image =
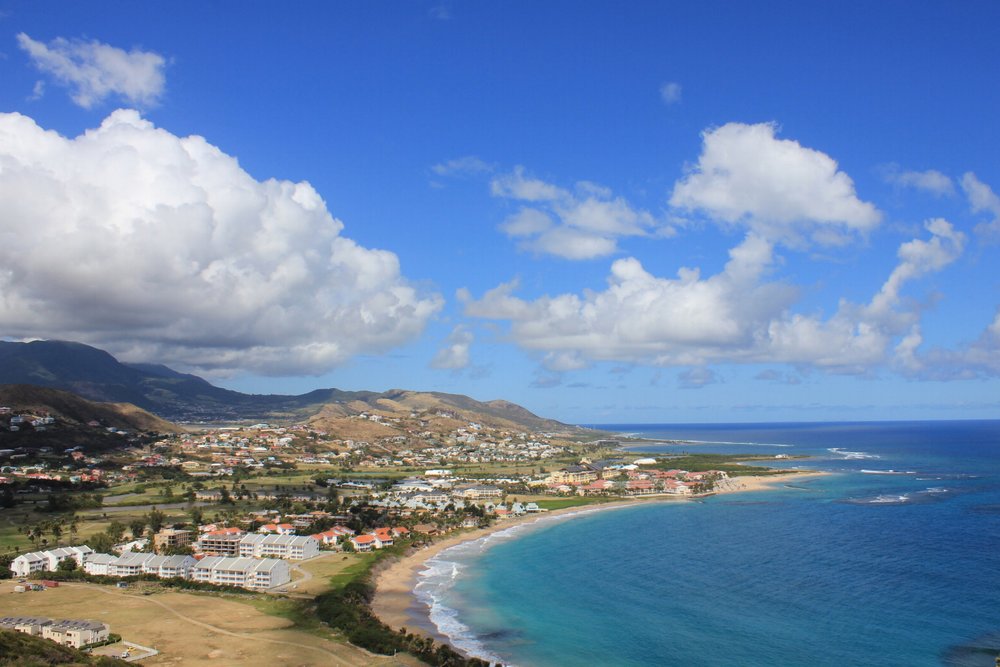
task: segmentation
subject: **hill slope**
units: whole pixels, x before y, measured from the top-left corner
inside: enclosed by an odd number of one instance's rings
[[[35,341],[27,343],[0,342],[0,384],[29,384],[69,391],[94,401],[128,403],[173,421],[255,420],[260,421],[322,421],[348,418],[366,412],[399,415],[422,412],[445,413],[460,421],[477,421],[494,427],[533,431],[571,432],[578,429],[553,420],[541,418],[522,407],[504,400],[481,402],[463,395],[395,389],[383,393],[321,389],[300,395],[251,395],[217,387],[197,376],[177,372],[163,365],[122,363],[105,351],[78,343],[62,341]]]

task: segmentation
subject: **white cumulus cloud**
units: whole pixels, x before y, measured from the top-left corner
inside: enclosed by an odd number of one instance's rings
[[[458,325],[453,330],[446,341],[446,345],[439,350],[431,362],[431,368],[458,370],[464,369],[470,365],[470,347],[474,339],[474,334],[462,325]]]
[[[858,199],[851,177],[839,170],[836,161],[819,151],[804,147],[795,141],[776,138],[776,125],[768,123],[756,124],[730,123],[703,133],[703,149],[698,161],[687,175],[675,184],[670,200],[671,205],[678,208],[702,212],[714,220],[729,224],[745,225],[772,241],[797,244],[807,239],[824,244],[844,243],[852,233],[865,233],[878,225],[881,215],[874,205]]]
[[[112,95],[118,95],[130,104],[146,107],[154,106],[163,94],[165,86],[165,58],[159,54],[134,48],[128,51],[94,40],[68,40],[59,36],[47,44],[33,39],[24,33],[18,33],[17,38],[20,48],[28,54],[36,67],[70,89],[73,101],[85,108],[91,108]]]
[[[951,178],[939,171],[933,169],[924,171],[900,171],[896,165],[890,165],[885,174],[886,180],[896,185],[923,190],[937,196],[954,195],[955,189]]]
[[[401,275],[397,256],[389,251],[364,248],[341,234],[344,225],[330,214],[322,197],[306,182],[254,179],[231,157],[199,136],[179,137],[155,127],[133,110],[117,110],[98,127],[72,139],[41,128],[32,119],[16,113],[0,114],[0,321],[7,337],[67,338],[104,346],[130,360],[151,359],[207,371],[244,370],[272,374],[321,373],[357,354],[381,351],[414,339],[443,304],[439,294],[422,294]]]
[[[500,230],[512,238],[518,238],[520,249],[544,255],[550,255],[572,260],[584,260],[611,255],[618,251],[618,238],[633,236],[649,236],[656,232],[657,222],[650,213],[634,207],[621,197],[615,197],[609,189],[587,181],[578,182],[572,192],[544,181],[526,176],[524,168],[519,166],[510,173],[495,177],[491,182],[491,192],[495,196],[522,202],[523,206],[500,225]]]
[[[785,363],[846,373],[866,373],[890,362],[894,346],[919,323],[919,306],[907,302],[902,295],[905,284],[946,267],[962,254],[966,237],[945,220],[937,219],[926,222],[929,239],[916,239],[900,244],[898,262],[869,304],[858,304],[843,300],[833,315],[795,313],[792,308],[799,292],[794,286],[767,278],[775,266],[774,243],[753,231],[729,252],[729,261],[719,274],[703,278],[698,268],[681,268],[674,279],[653,276],[634,257],[614,261],[606,290],[526,299],[516,297],[517,282],[502,284],[475,300],[466,292],[461,294],[467,316],[510,321],[510,338],[529,351],[544,353],[543,366],[550,370],[568,371],[594,361],[613,361],[660,366],[693,366],[681,379],[684,386],[700,386],[717,378],[704,368],[711,363]]]
[[[978,213],[985,212],[990,214],[994,219],[988,223],[982,223],[976,227],[976,232],[992,234],[1000,233],[1000,197],[989,186],[978,179],[974,173],[968,172],[963,175],[961,183],[973,212]]]

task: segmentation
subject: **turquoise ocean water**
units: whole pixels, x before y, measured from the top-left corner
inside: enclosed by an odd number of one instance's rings
[[[799,481],[777,490],[720,496],[697,502],[666,502],[540,521],[451,549],[432,561],[417,587],[417,596],[430,606],[432,622],[458,647],[482,657],[522,666],[625,665],[806,665],[993,666],[1000,649],[1000,421],[719,425],[598,425],[606,429],[654,438],[691,440],[700,443],[642,447],[657,452],[699,451],[812,456],[790,464],[836,474]]]

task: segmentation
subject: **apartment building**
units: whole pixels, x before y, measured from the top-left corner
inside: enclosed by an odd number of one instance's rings
[[[190,579],[215,584],[242,587],[254,590],[263,590],[290,582],[290,572],[288,564],[284,560],[271,558],[264,559],[242,558],[231,558],[212,556],[201,560],[190,571]]]
[[[317,539],[311,536],[279,535],[247,534],[241,540],[238,553],[241,557],[264,558],[276,558],[294,560],[303,560],[319,555],[319,543]]]

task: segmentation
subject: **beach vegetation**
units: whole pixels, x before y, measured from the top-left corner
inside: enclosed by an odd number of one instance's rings
[[[726,472],[729,476],[744,476],[786,474],[788,470],[766,467],[764,463],[776,461],[773,456],[718,454],[699,453],[681,453],[665,458],[660,454],[655,454],[658,458],[657,463],[650,467],[662,470],[681,469],[693,472],[718,471]],[[805,457],[788,457],[788,459]]]
[[[344,584],[320,595],[315,598],[315,615],[329,626],[342,632],[351,643],[371,652],[384,655],[393,655],[400,651],[410,653],[429,665],[445,667],[488,667],[490,663],[474,658],[466,658],[449,646],[403,630],[396,632],[377,617],[370,607],[375,594],[374,571],[377,565],[389,559],[403,556],[406,547],[394,546],[372,553],[368,559],[359,562],[356,568],[347,568],[339,577]]]

